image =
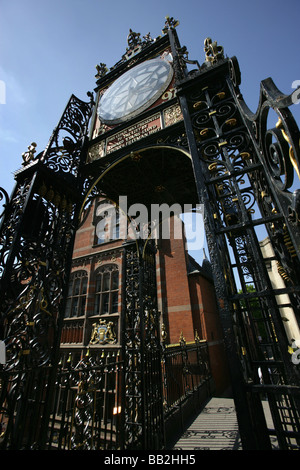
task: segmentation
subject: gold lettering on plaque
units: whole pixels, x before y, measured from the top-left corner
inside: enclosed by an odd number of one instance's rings
[[[160,114],[158,113],[150,117],[141,121],[114,135],[107,139],[106,149],[106,153],[108,154],[114,151],[131,144],[139,140],[156,132],[161,129],[161,125]]]

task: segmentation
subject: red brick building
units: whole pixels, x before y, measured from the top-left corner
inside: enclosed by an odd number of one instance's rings
[[[95,199],[86,214],[85,220],[77,232],[74,247],[72,268],[61,345],[61,349],[66,360],[70,351],[76,360],[89,349],[92,354],[100,354],[104,351],[114,353],[121,349],[122,276],[123,256],[123,241],[117,219],[109,234],[106,231],[102,216],[111,206],[110,202]],[[174,238],[174,225],[170,222],[170,239],[156,240],[157,248],[156,262],[158,307],[161,313],[161,327],[166,335],[165,343],[170,344],[178,343],[182,335],[186,342],[193,342],[196,334],[208,343],[210,362],[217,394],[222,393],[228,386],[228,377],[221,328],[216,307],[214,287],[210,271],[210,263],[205,259],[201,267],[187,252],[183,225],[181,238]],[[103,338],[95,340],[93,336],[94,327],[100,324],[103,328]]]

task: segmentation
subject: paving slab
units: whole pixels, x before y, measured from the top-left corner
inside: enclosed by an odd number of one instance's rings
[[[224,398],[212,398],[180,438],[172,449],[177,450],[242,450],[241,440],[240,439],[237,420],[234,403],[233,399]]]
[[[242,450],[242,446],[238,426],[237,418],[233,399],[212,397],[201,412],[183,434],[173,447],[174,450]],[[270,412],[267,400],[263,405],[267,423],[269,429],[274,429]],[[276,439],[272,437],[272,447],[275,449],[279,447]]]
[[[242,449],[234,403],[233,399],[227,398],[212,398],[180,438],[172,449],[177,450],[242,450]]]

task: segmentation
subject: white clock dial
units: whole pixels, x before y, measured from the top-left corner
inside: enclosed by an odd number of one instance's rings
[[[112,85],[103,95],[100,100],[98,110],[98,114],[101,121],[108,124],[116,124],[130,119],[148,107],[156,101],[167,88],[173,75],[173,70],[170,64],[166,60],[160,59],[153,59],[136,66],[124,74],[112,84]]]

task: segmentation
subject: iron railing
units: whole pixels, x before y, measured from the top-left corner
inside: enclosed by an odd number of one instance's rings
[[[14,394],[14,390],[20,390],[16,383],[20,376],[6,375],[7,383],[2,383],[2,391],[10,389],[9,399],[6,403],[6,414],[2,408],[2,430],[1,443],[3,449],[11,448],[11,443],[15,449],[76,450],[121,450],[127,447],[124,441],[124,398],[122,382],[124,372],[124,363],[118,352],[93,352],[88,351],[84,357],[78,360],[75,355],[70,354],[62,358],[57,374],[55,384],[50,400],[50,420],[47,426],[41,422],[42,410],[46,405],[44,395],[45,386],[32,375],[31,386],[26,388],[21,397],[20,393]],[[183,338],[177,345],[162,345],[162,367],[164,414],[165,420],[202,387],[207,385],[211,376],[207,342],[196,339],[194,342],[186,342]],[[26,393],[27,406],[22,413],[15,414],[15,418],[19,420],[19,437],[12,438],[9,428],[11,421],[5,419],[11,407],[16,408],[24,402]],[[155,408],[151,407],[152,412],[147,414],[147,426],[151,427],[149,420],[156,420]],[[41,432],[46,430],[46,436],[41,437]],[[45,383],[48,379],[46,372]],[[36,409],[41,410],[36,414]]]
[[[66,366],[61,368],[57,376],[55,392],[54,396],[47,443],[47,450],[118,450],[122,449],[121,416],[121,380],[123,369],[123,363],[120,359],[119,354],[102,352],[99,357],[88,354],[76,365],[72,365],[71,355],[68,360]]]
[[[162,362],[163,366],[163,393],[165,417],[168,417],[173,411],[179,407],[192,395],[199,390],[199,388],[208,384],[211,374],[209,362],[208,345],[206,341],[201,341],[197,338],[192,342],[187,342],[181,337],[180,343],[163,346]]]

